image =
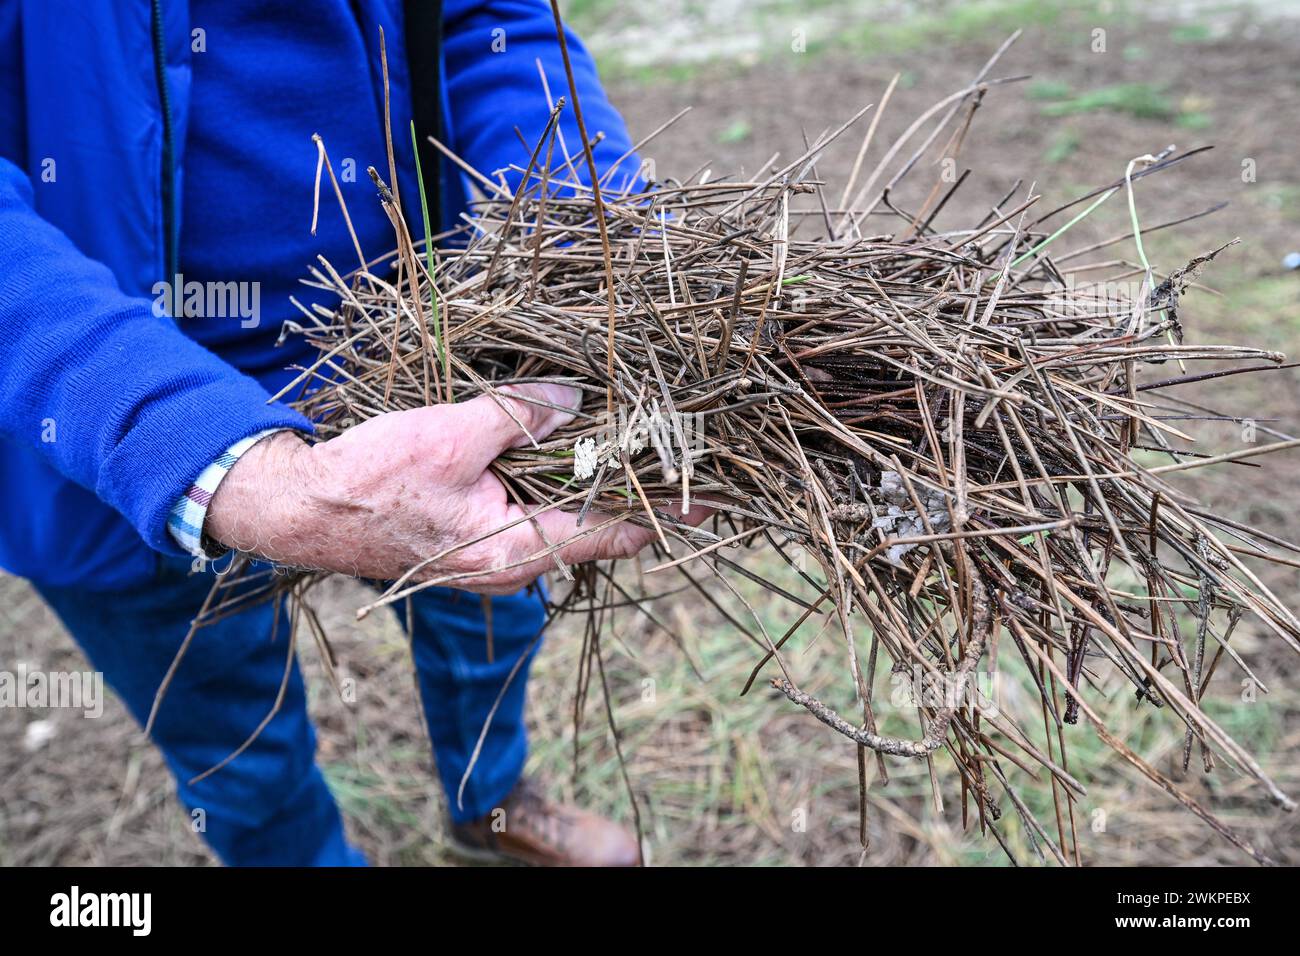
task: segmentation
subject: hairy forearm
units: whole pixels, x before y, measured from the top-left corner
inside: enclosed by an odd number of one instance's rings
[[[209,506],[204,531],[209,538],[227,548],[256,555],[275,562],[298,566],[307,562],[306,542],[317,535],[313,529],[323,508],[316,495],[319,472],[312,448],[297,434],[285,431],[271,436],[257,443],[242,456],[218,487]]]
[[[434,490],[445,484],[444,470],[431,456],[412,453],[395,435],[380,433],[375,441],[354,441],[361,433],[310,446],[294,433],[285,432],[262,440],[239,459],[212,498],[205,527],[206,535],[223,546],[286,566],[334,571],[361,577],[393,577],[442,547],[451,522],[446,514],[409,506],[452,496],[446,489],[441,496]]]

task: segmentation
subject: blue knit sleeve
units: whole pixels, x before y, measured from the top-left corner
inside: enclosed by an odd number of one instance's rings
[[[550,113],[536,62],[540,60],[552,98],[569,101],[561,117],[561,129],[565,145],[583,181],[589,179],[550,7],[547,0],[444,0],[444,40],[449,108],[448,124],[454,148],[469,164],[490,178],[503,169],[513,189],[521,176],[506,169],[511,164],[526,167],[532,147],[543,131]],[[567,44],[587,130],[592,138],[603,135],[593,152],[602,177],[632,146],[625,123],[602,89],[594,61],[578,37],[566,29]],[[623,160],[607,181],[614,192],[635,181],[641,161],[634,155]],[[557,147],[553,166],[564,161]],[[520,142],[516,126],[527,144]]]
[[[56,470],[86,488],[129,519],[148,545],[173,555],[182,553],[166,527],[173,504],[209,464],[240,439],[276,426],[311,431],[308,420],[284,406],[267,404],[270,397],[262,386],[187,337],[166,317],[155,316],[151,301],[122,294],[108,268],[84,256],[64,234],[39,217],[33,208],[31,185],[21,169],[0,158],[0,436],[37,450]]]

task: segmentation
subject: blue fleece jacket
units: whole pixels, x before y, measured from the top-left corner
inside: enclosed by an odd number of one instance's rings
[[[158,553],[179,553],[164,526],[171,505],[205,466],[239,438],[273,426],[311,427],[296,412],[267,400],[307,356],[300,345],[274,346],[282,323],[297,316],[288,295],[307,301],[312,291],[297,284],[319,253],[343,270],[356,263],[352,243],[328,188],[323,192],[319,234],[309,234],[317,131],[326,141],[365,255],[375,258],[393,246],[392,231],[364,171],[368,164],[386,172],[378,37],[383,26],[388,50],[399,186],[409,211],[418,195],[409,140],[410,98],[400,0],[0,0],[0,568],[49,584],[117,588],[145,582],[155,571]],[[515,128],[531,143],[548,115],[536,64],[540,59],[555,97],[568,91],[546,0],[443,0],[443,137],[474,167],[489,173],[528,160]],[[171,319],[153,306],[173,260],[186,283],[243,283],[247,305],[255,288],[257,313]],[[602,168],[631,147],[624,125],[600,89],[592,61],[575,37],[568,37],[588,128],[606,134],[596,153]],[[464,184],[450,166],[442,172],[448,221],[464,209]],[[579,139],[570,109],[563,132],[572,150]]]

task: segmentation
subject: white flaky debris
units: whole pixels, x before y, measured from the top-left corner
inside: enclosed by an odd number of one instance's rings
[[[653,445],[667,463],[664,470],[674,469],[669,451],[674,443],[674,428],[655,402],[649,411],[641,410],[618,430],[607,430],[601,435],[581,439],[574,445],[574,475],[577,480],[589,480],[602,466],[616,472],[623,467],[625,460],[630,461]],[[699,425],[691,422],[692,434],[698,434]],[[690,469],[690,454],[683,454],[683,460]]]
[[[943,494],[919,489],[918,495],[926,511],[929,528],[916,510],[899,474],[894,471],[883,471],[878,491],[886,505],[884,512],[873,521],[873,526],[889,536],[900,538],[908,538],[921,536],[931,532],[939,533],[950,529],[951,521]],[[902,567],[901,557],[919,545],[908,543],[892,545],[884,554],[884,558],[894,567]]]
[[[602,465],[616,471],[622,467],[625,455],[629,460],[642,452],[648,445],[648,425],[643,412],[639,419],[624,429],[622,433],[599,442],[591,437],[581,439],[574,445],[574,474],[576,479],[585,480],[592,477]]]
[[[591,438],[583,438],[578,441],[574,448],[574,475],[577,480],[585,480],[591,478],[595,473],[599,458],[596,442]]]

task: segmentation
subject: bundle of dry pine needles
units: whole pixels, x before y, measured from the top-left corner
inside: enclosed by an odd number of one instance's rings
[[[344,275],[323,260],[309,283],[337,295],[337,309],[311,308],[287,334],[304,334],[321,352],[287,395],[318,424],[321,439],[387,411],[490,394],[502,382],[555,381],[577,385],[587,396],[577,420],[542,441],[505,455],[492,466],[517,500],[535,509],[591,510],[655,529],[655,572],[679,571],[698,598],[716,605],[757,648],[754,672],[858,746],[858,754],[924,759],[945,748],[981,823],[995,830],[1002,788],[1034,840],[1064,864],[1077,854],[1072,812],[1085,787],[1067,769],[1067,729],[1081,714],[1118,754],[1250,855],[1264,857],[1112,734],[1087,695],[1103,668],[1131,680],[1139,704],[1167,710],[1187,728],[1183,762],[1224,763],[1289,810],[1292,805],[1251,756],[1208,716],[1201,701],[1219,667],[1249,668],[1230,643],[1235,624],[1247,614],[1290,650],[1300,650],[1300,623],[1246,565],[1296,546],[1212,513],[1175,487],[1175,473],[1295,445],[1289,440],[1212,458],[1181,450],[1182,424],[1205,413],[1164,390],[1180,382],[1279,368],[1282,355],[1253,348],[1184,343],[1179,298],[1212,253],[1161,279],[1144,260],[1139,223],[1125,236],[1053,259],[1068,228],[1109,197],[1193,154],[1167,152],[1133,161],[1115,181],[1042,216],[1015,190],[979,221],[940,231],[934,221],[963,180],[938,182],[921,209],[903,211],[890,196],[927,153],[954,157],[990,81],[991,60],[977,80],[932,107],[861,177],[880,111],[872,118],[843,198],[833,204],[816,174],[817,157],[865,112],[810,144],[805,154],[750,181],[709,182],[703,174],[652,184],[610,168],[592,189],[591,142],[564,143],[554,111],[515,188],[468,169],[484,193],[459,232],[420,249],[382,176],[371,170],[399,236],[396,253]],[[835,619],[856,691],[852,721],[803,691],[784,645],[814,614]],[[592,661],[615,603],[662,621],[608,567],[559,568],[569,582],[557,607],[587,612]],[[1021,656],[1041,695],[1042,728],[1020,726],[972,691],[976,673],[1001,653]],[[881,666],[914,669],[945,694],[915,702],[923,730],[916,740],[881,736],[872,678]],[[782,634],[734,619],[709,592],[701,574],[738,596],[733,577],[744,574],[791,601],[791,626]],[[208,618],[284,590],[301,599],[318,574],[263,576],[220,584],[204,613]],[[740,545],[770,546],[814,589],[807,599],[757,575],[734,554]],[[1038,822],[1010,784],[1012,767],[1054,783],[1057,834]],[[1104,280],[1078,256],[1120,241],[1136,241],[1141,264]],[[455,577],[420,578],[416,567],[361,613]],[[684,527],[663,506],[705,501],[717,512],[701,529]],[[1210,372],[1187,371],[1191,362],[1218,362]],[[309,608],[302,614],[327,649]]]

